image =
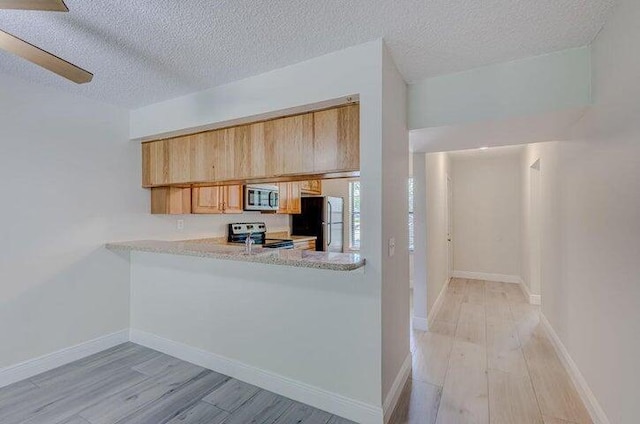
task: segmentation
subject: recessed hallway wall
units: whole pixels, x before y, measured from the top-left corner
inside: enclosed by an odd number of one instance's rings
[[[520,260],[521,238],[520,223],[522,211],[521,158],[524,147],[517,146],[482,150],[470,150],[450,153],[452,160],[454,270],[460,272],[504,275],[516,280],[521,276]]]

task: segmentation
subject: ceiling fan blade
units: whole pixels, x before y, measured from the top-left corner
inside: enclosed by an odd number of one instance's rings
[[[29,10],[52,11],[68,12],[69,11],[63,0],[0,0],[0,9],[12,9]]]
[[[0,30],[0,48],[15,54],[78,84],[88,83],[92,80],[93,74],[27,42],[10,34]]]

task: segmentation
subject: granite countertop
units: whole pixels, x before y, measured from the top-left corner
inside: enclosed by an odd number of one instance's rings
[[[146,240],[112,243],[106,244],[106,249],[124,251],[137,251],[201,257],[268,264],[321,269],[339,271],[351,271],[363,267],[366,260],[356,253],[338,253],[288,249],[273,249],[257,247],[253,247],[251,255],[246,253],[244,246],[233,245],[221,243],[216,239],[205,240],[172,241]]]
[[[274,233],[267,233],[266,237],[273,239],[290,239],[295,242],[312,241],[317,240],[317,236],[294,235],[290,235],[285,232],[278,232]],[[181,240],[185,242],[202,243],[213,243],[223,245],[237,245],[237,243],[232,244],[228,242],[226,237],[212,237],[208,238],[196,239]]]

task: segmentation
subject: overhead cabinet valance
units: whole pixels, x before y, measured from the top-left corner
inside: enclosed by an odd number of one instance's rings
[[[353,104],[336,108],[184,136],[142,143],[142,187],[158,187],[162,186],[280,180],[290,176],[292,180],[318,176],[325,178],[353,175],[359,171],[359,104]]]

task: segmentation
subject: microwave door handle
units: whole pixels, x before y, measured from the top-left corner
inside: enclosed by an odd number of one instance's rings
[[[271,209],[273,206],[273,199],[272,201],[273,196],[273,192],[270,191],[268,195],[268,205]]]

